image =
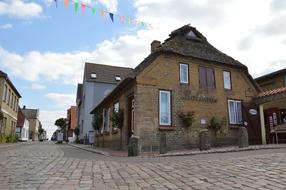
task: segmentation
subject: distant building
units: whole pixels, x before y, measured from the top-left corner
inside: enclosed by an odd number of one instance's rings
[[[20,141],[28,141],[29,139],[29,123],[28,118],[27,120],[24,114],[21,110],[22,109],[18,109],[18,116],[16,130],[16,134],[17,136]]]
[[[80,135],[79,137],[82,142],[87,143],[93,143],[92,139],[93,139],[92,115],[90,113],[93,108],[106,96],[116,87],[118,83],[124,79],[132,70],[131,68],[128,68],[112,66],[97,64],[90,63],[86,63],[85,66],[84,71],[83,84],[78,86],[78,93],[82,96],[77,98],[79,119],[78,123],[80,131]]]
[[[69,142],[73,142],[76,138],[75,133],[74,135],[74,130],[77,126],[77,111],[76,106],[71,106],[67,111],[67,133]]]
[[[27,119],[28,119],[29,123],[29,138],[34,141],[37,141],[38,139],[38,131],[40,127],[41,124],[39,118],[39,109],[27,109],[26,106],[23,106],[23,110],[22,108],[21,110],[24,114]]]
[[[283,69],[270,73],[267,74],[259,77],[254,80],[259,84],[263,91],[271,90],[283,87],[286,87],[286,68],[284,69]]]
[[[4,118],[2,124],[0,124],[0,134],[10,135],[14,135],[15,133],[17,121],[19,98],[21,98],[20,94],[9,78],[7,74],[1,71],[0,72],[0,109],[4,116]]]

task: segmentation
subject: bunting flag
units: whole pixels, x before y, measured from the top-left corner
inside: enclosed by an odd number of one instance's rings
[[[99,13],[101,17],[105,17],[107,13],[109,16],[113,24],[115,21],[115,19],[113,18],[117,18],[118,21],[122,23],[128,23],[129,25],[134,24],[135,26],[139,26],[144,27],[150,29],[154,29],[151,24],[141,21],[133,19],[129,18],[131,17],[127,17],[120,15],[118,15],[108,11],[103,10],[99,10],[95,7],[93,5],[93,7],[83,2],[79,2],[79,0],[72,0],[70,1],[74,3],[74,9],[76,14],[79,8],[79,3],[81,3],[81,8],[82,14],[84,14],[86,8],[90,8],[93,14]],[[69,2],[69,0],[64,0],[64,3],[66,7],[68,6]],[[58,0],[54,0],[57,8],[57,4]],[[113,16],[117,16],[115,17]]]
[[[92,9],[92,13],[95,14],[96,14],[96,7],[93,7]]]
[[[86,8],[85,4],[82,3],[81,5],[82,13],[83,15],[85,11],[85,6]]]
[[[74,3],[75,7],[75,13],[77,13],[79,4],[77,1]]]
[[[109,15],[111,19],[112,22],[114,22],[114,14],[113,13],[109,13]]]

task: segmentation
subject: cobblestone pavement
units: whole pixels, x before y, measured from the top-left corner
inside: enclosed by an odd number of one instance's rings
[[[12,147],[9,150],[0,148],[0,190],[11,189],[78,189],[82,190],[89,189],[109,190],[118,189],[141,189],[145,190],[154,189],[261,189],[286,189],[286,149],[255,151],[249,151],[237,153],[212,154],[207,155],[154,158],[112,158],[81,150],[65,145],[57,145],[49,143],[36,143]]]

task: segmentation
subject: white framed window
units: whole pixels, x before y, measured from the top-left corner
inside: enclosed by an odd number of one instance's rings
[[[223,71],[223,75],[224,85],[224,89],[226,89],[230,90],[231,88],[231,76],[230,72],[226,71]]]
[[[118,113],[119,111],[119,102],[116,102],[114,105],[114,112]]]
[[[96,79],[97,78],[97,74],[93,72],[93,74],[92,72],[90,77],[93,79]]]
[[[159,93],[159,123],[160,125],[164,125],[171,126],[171,91],[160,90]]]
[[[116,74],[115,77],[116,82],[117,81],[121,81],[121,78],[119,74]]]
[[[4,101],[6,101],[7,96],[6,98],[7,94],[7,85],[5,83],[4,88],[4,90],[2,96],[3,96],[2,99]]]
[[[242,116],[242,105],[241,101],[233,100],[228,100],[228,105],[229,119],[229,123],[232,124],[242,124],[243,121]]]
[[[284,74],[284,86],[286,86],[286,74]]]
[[[180,64],[180,83],[184,84],[188,84],[189,82],[189,76],[188,72],[189,72],[188,64]]]

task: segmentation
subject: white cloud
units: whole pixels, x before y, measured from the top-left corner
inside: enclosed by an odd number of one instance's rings
[[[38,83],[32,83],[30,87],[29,88],[33,90],[41,90],[46,88],[46,86]]]
[[[63,109],[67,109],[71,106],[74,105],[76,100],[75,99],[75,94],[70,94],[54,93],[50,93],[46,95],[45,94],[45,98],[47,98],[51,100],[55,103],[55,107],[61,108]]]
[[[13,17],[15,17],[21,19],[28,19],[34,17],[39,17],[43,10],[41,6],[39,4],[32,2],[27,2],[23,0],[5,0],[1,2],[0,3],[0,15],[7,15]]]
[[[4,30],[13,28],[13,25],[11,24],[3,24],[5,25],[0,25],[0,29],[3,29]]]
[[[113,12],[117,12],[118,2],[117,0],[99,0],[100,3],[104,5],[107,9],[108,11]]]

